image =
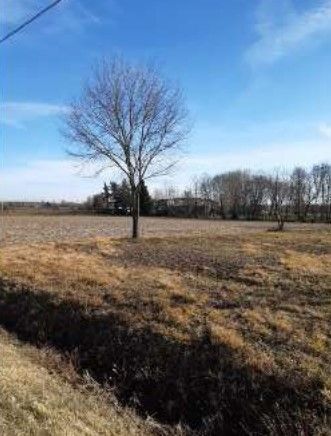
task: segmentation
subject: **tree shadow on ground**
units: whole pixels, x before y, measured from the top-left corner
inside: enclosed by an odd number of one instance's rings
[[[154,332],[150,328],[136,329],[127,322],[99,308],[90,308],[70,300],[61,300],[46,291],[33,290],[0,279],[0,324],[23,340],[38,346],[51,346],[64,353],[73,356],[77,371],[81,373],[88,371],[99,383],[112,385],[120,403],[134,407],[142,416],[150,416],[162,423],[173,425],[180,422],[185,425],[190,433],[214,435],[267,434],[314,434],[327,412],[319,392],[321,388],[318,380],[311,380],[304,385],[274,376],[256,372],[237,362],[229,348],[212,342],[207,328],[202,334],[192,334],[192,339],[188,344],[173,340]]]

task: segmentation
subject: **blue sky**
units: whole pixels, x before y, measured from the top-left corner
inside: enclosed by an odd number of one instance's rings
[[[331,158],[331,0],[93,0],[64,0],[58,7],[0,46],[1,84],[0,120],[2,165],[0,181],[0,197],[4,199],[71,199],[80,200],[97,191],[104,180],[119,177],[109,172],[95,178],[88,177],[94,170],[78,168],[65,154],[66,145],[59,134],[59,117],[71,99],[78,94],[95,61],[102,57],[120,55],[134,61],[152,61],[157,63],[167,77],[179,82],[184,89],[194,126],[192,133],[186,145],[186,155],[173,176],[153,181],[151,188],[175,185],[182,187],[189,185],[193,176],[207,172],[211,174],[238,168],[268,171],[276,167],[307,166]],[[0,0],[0,23],[2,36],[51,0]]]

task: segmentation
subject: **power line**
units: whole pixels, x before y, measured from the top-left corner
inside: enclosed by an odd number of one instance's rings
[[[56,0],[40,11],[35,15],[10,32],[2,38],[0,40],[0,44],[2,43],[20,31],[31,23],[37,19],[42,15],[54,7],[62,1],[63,0]]]

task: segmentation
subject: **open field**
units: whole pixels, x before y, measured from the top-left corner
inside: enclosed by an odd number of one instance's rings
[[[0,238],[3,243],[24,243],[77,240],[98,237],[114,237],[118,238],[130,236],[131,228],[131,217],[102,216],[92,215],[61,216],[55,215],[14,215],[5,215],[0,218]],[[205,220],[166,218],[147,218],[143,217],[140,224],[142,236],[160,236],[201,235],[212,234],[223,235],[227,234],[231,235],[252,233],[270,228],[274,224],[269,222],[247,222],[237,221]],[[287,224],[288,228],[301,230],[311,228],[310,224],[294,224]],[[327,225],[319,224],[314,224],[313,228],[327,228]]]
[[[0,416],[7,434],[15,434],[15,422],[23,428],[24,422],[35,423],[53,434],[60,434],[64,424],[69,434],[75,434],[76,425],[84,429],[81,434],[112,434],[107,427],[107,419],[114,419],[115,434],[248,435],[330,435],[331,389],[331,226],[291,225],[284,233],[268,232],[269,223],[244,223],[154,219],[143,219],[144,234],[151,236],[136,242],[107,235],[123,236],[128,224],[125,218],[65,217],[65,234],[58,234],[58,217],[39,218],[15,217],[6,243],[0,250],[0,324],[8,333],[0,334],[0,346],[6,355],[15,354],[11,367],[0,362],[0,396]],[[42,400],[40,380],[45,378],[50,401]],[[84,417],[86,404],[93,404],[94,416]],[[91,389],[86,381],[92,379],[100,385]],[[24,398],[19,397],[20,385],[24,386]],[[36,434],[36,426],[31,428],[30,434]],[[77,400],[80,405],[77,414],[75,410]],[[94,427],[98,421],[104,428]]]

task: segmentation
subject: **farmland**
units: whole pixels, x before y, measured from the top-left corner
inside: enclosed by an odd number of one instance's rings
[[[270,232],[271,223],[209,221],[143,218],[142,223],[142,239],[135,243],[129,240],[130,221],[125,218],[86,216],[47,217],[5,216],[0,268],[0,343],[3,357],[0,366],[0,413],[0,423],[8,434],[14,434],[11,421],[18,430],[29,423],[32,435],[39,428],[50,434],[62,434],[65,427],[72,434],[211,434],[329,434],[331,394],[331,233],[328,225],[288,224],[285,232]]]
[[[125,238],[131,234],[131,217],[125,217],[89,215],[33,215],[8,214],[1,217],[0,238],[3,244],[24,244],[22,243],[69,241],[99,237]],[[261,222],[253,221],[249,222],[231,221],[164,218],[141,218],[141,233],[143,237],[155,237],[193,235],[230,235],[253,233],[269,229],[274,225],[269,222]],[[288,224],[289,228],[301,230],[312,227],[308,224],[294,224]],[[312,228],[328,228],[328,225],[316,224]]]

